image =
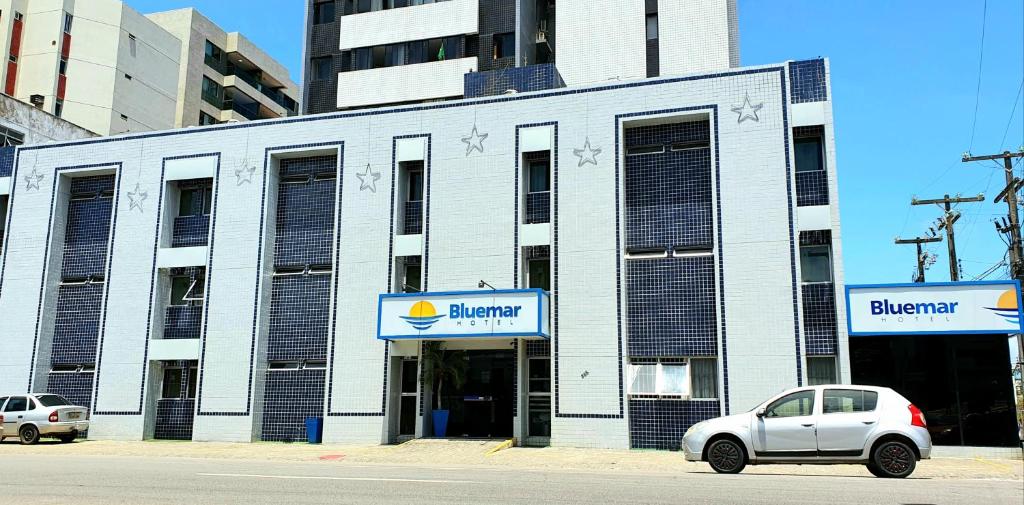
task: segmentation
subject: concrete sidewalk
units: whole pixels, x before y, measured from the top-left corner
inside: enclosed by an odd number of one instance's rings
[[[431,467],[463,467],[504,469],[661,474],[676,474],[690,472],[712,472],[707,464],[685,462],[680,452],[632,450],[614,450],[558,448],[510,448],[489,454],[501,441],[419,439],[399,445],[384,446],[328,445],[313,445],[302,443],[237,443],[148,441],[140,442],[100,441],[79,441],[72,444],[62,444],[46,441],[34,446],[22,446],[10,439],[0,445],[0,457],[7,458],[23,454],[80,456],[157,457],[267,461],[318,461],[324,464],[377,464]],[[1024,460],[984,458],[933,458],[919,463],[913,478],[994,479],[1024,481]],[[863,466],[767,465],[747,467],[743,473],[785,475],[870,476]]]

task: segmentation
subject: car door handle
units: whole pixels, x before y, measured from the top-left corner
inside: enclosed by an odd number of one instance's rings
[[[875,423],[875,421],[862,421],[863,424],[867,425],[871,425]]]
[[[808,423],[806,424],[802,424],[803,427],[812,427],[815,425],[812,423]]]

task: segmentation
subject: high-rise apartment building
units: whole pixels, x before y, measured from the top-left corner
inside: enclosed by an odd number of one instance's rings
[[[93,132],[103,135],[167,129],[235,119],[240,121],[292,115],[297,111],[295,100],[297,86],[288,79],[286,70],[237,33],[228,34],[191,9],[145,16],[118,0],[0,0],[0,52],[7,55],[7,65],[0,67],[2,92]],[[199,70],[208,67],[207,40],[223,60],[210,68],[208,92],[215,97],[215,109],[203,108],[198,98],[205,86]]]
[[[735,0],[678,1],[669,0],[308,0],[305,72],[306,113],[319,113],[333,110],[519,92],[620,80],[724,70],[739,65],[738,33]]]

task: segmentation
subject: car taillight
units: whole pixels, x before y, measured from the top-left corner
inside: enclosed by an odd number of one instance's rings
[[[922,411],[914,405],[910,404],[908,408],[911,414],[911,425],[918,427],[925,428],[927,427],[924,415]]]
[[[50,422],[54,423],[58,421],[58,412],[54,411],[50,413],[49,418],[48,417],[49,421]]]

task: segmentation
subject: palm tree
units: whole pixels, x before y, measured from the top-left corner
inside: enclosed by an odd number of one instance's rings
[[[427,343],[423,353],[424,365],[424,380],[436,386],[434,393],[436,410],[441,410],[441,394],[443,385],[447,382],[456,388],[461,387],[465,382],[468,366],[464,351],[450,351],[443,348],[443,343],[434,341]]]

